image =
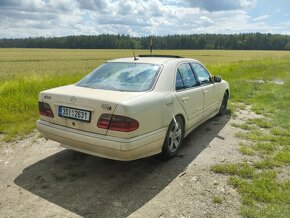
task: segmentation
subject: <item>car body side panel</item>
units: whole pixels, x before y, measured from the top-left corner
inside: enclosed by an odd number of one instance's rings
[[[230,95],[229,85],[226,81],[222,80],[221,82],[217,83],[215,83],[217,88],[216,89],[217,97],[218,101],[217,104],[218,104],[217,108],[220,109],[220,105],[221,106],[224,94],[226,91],[227,89]]]
[[[190,89],[181,91],[176,93],[177,99],[178,97],[179,102],[185,110],[187,119],[188,119],[187,128],[191,127],[197,123],[202,119],[203,111],[203,100],[204,102],[203,95],[203,88],[201,87],[197,87]]]
[[[120,102],[116,108],[114,114],[119,115],[126,116],[134,119],[139,122],[139,128],[132,132],[126,132],[128,133],[123,132],[108,130],[107,135],[117,137],[130,138],[142,135],[156,130],[161,128],[168,127],[170,121],[172,116],[172,113],[170,107],[171,107],[170,103],[168,106],[168,94],[167,96],[163,93],[158,93],[153,91],[145,94],[145,95],[126,101]]]
[[[56,119],[47,117],[41,115],[40,119],[37,123],[37,127],[44,136],[48,138],[59,142],[65,147],[82,152],[102,157],[119,160],[132,160],[160,153],[165,139],[168,127],[176,115],[180,115],[184,118],[186,135],[203,122],[218,113],[219,108],[221,104],[225,90],[229,88],[227,81],[211,84],[208,87],[200,86],[180,92],[176,92],[175,87],[175,74],[178,64],[193,61],[199,62],[195,60],[183,58],[179,59],[174,59],[170,58],[159,61],[154,58],[146,59],[140,58],[137,62],[146,62],[151,63],[151,60],[162,65],[162,69],[157,82],[152,90],[140,93],[136,92],[122,92],[106,90],[99,90],[72,86],[66,86],[44,91],[39,96],[39,101],[50,103]],[[102,113],[114,114],[133,118],[139,122],[139,127],[135,131],[129,132],[123,132],[97,128],[97,121]],[[59,105],[92,111],[92,116],[91,123],[87,123],[59,117],[57,111]],[[130,63],[135,59],[124,59]],[[111,106],[111,111],[106,110],[107,106]],[[71,100],[73,96],[77,99],[74,101]],[[206,97],[204,91],[208,91]],[[114,61],[124,61],[122,59]],[[105,103],[105,107],[101,106]]]
[[[216,111],[219,105],[220,100],[218,96],[219,92],[218,93],[218,89],[221,88],[214,83],[213,83],[203,86],[204,107],[203,119],[205,117],[206,117],[211,114],[215,111]]]

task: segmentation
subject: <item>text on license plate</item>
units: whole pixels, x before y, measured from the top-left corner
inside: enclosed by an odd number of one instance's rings
[[[91,111],[84,110],[73,108],[61,106],[59,106],[58,114],[60,117],[64,117],[74,119],[83,121],[88,122],[90,122]]]

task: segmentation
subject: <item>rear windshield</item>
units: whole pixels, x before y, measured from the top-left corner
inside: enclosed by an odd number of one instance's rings
[[[79,86],[100,89],[111,90],[139,92],[151,90],[156,80],[160,69],[160,65],[151,64],[129,63],[107,63],[102,65],[84,78],[75,85]]]

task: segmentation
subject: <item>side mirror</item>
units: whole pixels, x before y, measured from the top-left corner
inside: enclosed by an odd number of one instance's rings
[[[221,82],[222,80],[221,76],[214,76],[214,82]]]

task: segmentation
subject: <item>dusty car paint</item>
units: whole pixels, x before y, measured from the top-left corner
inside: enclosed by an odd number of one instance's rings
[[[180,91],[175,91],[175,85],[177,68],[180,64],[193,62],[201,64],[198,60],[183,58],[163,58],[145,57],[134,61],[134,58],[126,58],[109,61],[110,62],[129,62],[161,64],[162,68],[156,83],[151,91],[143,92],[126,92],[88,88],[71,85],[56,88],[44,91],[39,94],[39,101],[44,102],[49,104],[54,114],[53,118],[40,115],[40,120],[37,121],[37,127],[44,137],[60,142],[65,147],[82,152],[102,157],[119,160],[132,160],[160,153],[162,148],[168,127],[171,121],[178,115],[184,119],[185,125],[185,135],[189,134],[191,131],[203,122],[216,115],[219,111],[225,91],[230,89],[228,83],[224,80],[218,83],[213,82],[206,85],[202,85]],[[99,128],[97,126],[98,118],[105,113],[109,113],[129,117],[139,122],[139,127],[135,131],[127,132],[122,132]],[[58,116],[58,106],[64,106],[91,111],[91,121],[87,123]]]

